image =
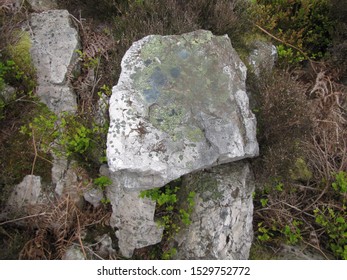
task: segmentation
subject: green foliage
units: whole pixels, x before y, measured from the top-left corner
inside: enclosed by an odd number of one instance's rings
[[[317,208],[314,212],[316,223],[324,228],[329,237],[329,244],[331,249],[336,256],[345,260],[347,260],[347,212],[345,207],[340,211],[335,210],[330,207],[324,207],[321,209]]]
[[[41,105],[42,109],[37,112],[37,116],[21,127],[21,133],[26,134],[35,139],[37,148],[45,153],[51,152],[57,155],[65,155],[86,162],[95,160],[98,164],[103,162],[106,159],[104,155],[105,151],[104,146],[101,146],[104,141],[105,136],[107,132],[107,125],[100,126],[95,123],[87,124],[86,121],[77,115],[64,114],[59,117],[49,110],[45,105]],[[95,159],[93,158],[95,150],[102,150],[103,154]]]
[[[101,87],[97,93],[97,96],[98,94],[99,98],[102,98],[103,95],[105,95],[109,97],[112,95],[112,91],[109,86],[105,85],[101,86]]]
[[[258,0],[252,7],[252,13],[256,23],[257,24],[284,42],[278,45],[278,51],[279,57],[290,63],[295,63],[300,62],[307,58],[302,54],[305,53],[309,58],[316,59],[322,58],[330,45],[332,41],[331,37],[335,22],[329,16],[329,0]],[[297,49],[290,47],[294,45]],[[299,48],[302,52],[298,51]]]
[[[346,194],[347,192],[347,173],[342,171],[341,171],[335,175],[335,177],[336,181],[332,183],[332,186],[335,191],[340,193],[342,194]]]
[[[177,254],[177,249],[175,248],[170,248],[169,250],[164,252],[162,256],[162,259],[165,260],[169,260],[173,258],[173,256]]]
[[[8,52],[10,59],[6,61],[7,68],[7,81],[15,85],[20,85],[25,87],[26,91],[30,91],[33,90],[36,84],[35,77],[35,69],[33,65],[30,52],[31,46],[31,41],[29,33],[22,31],[18,31],[13,34],[17,39],[15,44],[8,46]]]
[[[283,60],[284,60],[290,64],[293,64],[301,62],[305,60],[305,56],[301,53],[297,51],[293,50],[293,48],[285,46],[286,45],[280,44],[276,47],[277,49],[278,57]]]
[[[101,58],[97,57],[92,58],[90,57],[80,50],[79,50],[74,51],[79,55],[79,57],[83,62],[83,67],[90,69],[94,69],[97,68],[100,63],[100,59]]]
[[[268,241],[274,236],[271,230],[267,227],[263,225],[263,222],[259,222],[261,223],[258,223],[258,234],[257,239],[263,242],[264,242]]]
[[[261,197],[260,202],[262,206],[262,207],[266,207],[266,206],[268,202],[268,198],[262,198]]]
[[[84,124],[78,121],[75,117],[71,115],[67,115],[61,119],[61,125],[63,132],[60,136],[58,142],[61,146],[65,147],[65,150],[68,156],[70,156],[74,154],[78,154],[82,155],[89,149],[91,141],[92,134],[92,130],[84,125]]]
[[[296,181],[304,181],[306,182],[312,179],[313,175],[308,166],[306,162],[303,158],[297,158],[295,162],[293,168],[290,169],[290,178]]]
[[[190,217],[195,205],[195,199],[196,193],[192,191],[185,195],[183,201],[179,195],[180,188],[176,181],[161,188],[156,188],[140,192],[140,198],[149,198],[157,203],[156,212],[156,216],[158,219],[158,225],[164,228],[164,238],[165,242],[169,241],[181,230],[182,226],[188,226],[192,223]],[[157,254],[159,258],[166,260],[171,259],[177,252],[176,248],[172,247],[171,248],[161,253],[161,255]]]
[[[297,244],[301,239],[302,241],[301,231],[299,227],[301,224],[302,226],[302,222],[298,221],[294,219],[291,224],[292,225],[285,225],[282,231],[282,232],[284,235],[288,244],[293,245]]]
[[[6,74],[9,70],[9,68],[6,62],[4,63],[0,61],[0,92],[4,89],[5,83],[5,76]]]
[[[164,227],[168,239],[172,238],[181,228],[181,224],[186,225],[190,225],[191,221],[190,216],[193,210],[195,204],[194,202],[195,192],[190,192],[184,202],[178,200],[177,193],[180,189],[178,186],[174,186],[174,187],[169,184],[161,188],[157,188],[144,191],[140,193],[140,198],[148,198],[156,202],[158,206],[159,220],[159,225]],[[185,208],[180,206],[186,204]]]
[[[324,228],[329,238],[329,245],[331,249],[336,256],[345,260],[347,260],[347,208],[345,204],[346,203],[347,183],[347,173],[342,171],[341,171],[335,175],[335,182],[332,183],[332,187],[338,196],[342,196],[342,201],[341,205],[337,206],[324,206],[320,208],[316,208],[314,211],[315,219],[316,223]],[[335,210],[334,207],[339,207]]]
[[[96,186],[102,190],[104,190],[106,187],[111,185],[112,184],[112,180],[109,177],[105,176],[101,176],[99,177],[94,179],[93,181]]]
[[[107,205],[111,203],[109,202],[111,202],[109,198],[103,197],[100,202],[104,205]]]
[[[34,117],[30,123],[21,127],[20,131],[22,134],[26,134],[30,136],[36,143],[36,149],[44,153],[50,153],[53,149],[53,143],[60,133],[56,127],[58,118],[55,114],[48,109],[48,107],[41,103],[38,109],[39,114],[35,117]]]

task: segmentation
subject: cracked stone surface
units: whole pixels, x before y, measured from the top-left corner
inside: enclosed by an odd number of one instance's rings
[[[255,188],[253,176],[248,163],[244,161],[242,161],[211,168],[208,170],[185,176],[183,185],[181,189],[187,194],[191,191],[196,191],[195,206],[191,218],[191,224],[176,236],[176,240],[178,245],[176,259],[216,259],[223,260],[230,259],[235,260],[244,259],[248,259],[253,237],[253,228],[252,224],[253,216],[253,203],[252,194]]]
[[[102,166],[99,173],[110,178],[111,178],[113,183],[112,186],[107,188],[107,197],[109,198],[113,211],[110,221],[110,225],[115,228],[115,232],[118,239],[118,244],[121,254],[125,257],[130,258],[132,255],[135,249],[144,247],[155,244],[160,242],[163,234],[163,228],[158,226],[154,220],[154,216],[156,203],[152,200],[140,198],[140,191],[136,190],[131,190],[124,188],[120,183],[116,175],[110,172],[106,166]]]

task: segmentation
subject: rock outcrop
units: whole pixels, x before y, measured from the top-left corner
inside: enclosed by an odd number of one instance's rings
[[[200,170],[258,155],[258,145],[256,139],[256,121],[248,105],[248,98],[245,90],[246,68],[233,48],[228,36],[214,36],[211,32],[200,30],[195,32],[174,36],[148,36],[133,44],[122,59],[122,71],[118,84],[114,87],[110,102],[110,125],[107,142],[107,157],[113,184],[108,190],[108,197],[112,203],[113,211],[111,223],[117,229],[116,234],[119,239],[119,246],[123,255],[130,258],[134,249],[144,247],[160,241],[162,231],[153,220],[156,203],[139,198],[140,191],[161,186],[186,174]],[[229,233],[231,248],[239,238]],[[229,208],[227,215],[238,215]],[[233,257],[225,253],[226,258],[237,257],[236,252]],[[248,255],[243,251],[239,257]],[[244,244],[238,244],[240,249]]]
[[[178,254],[174,257],[181,259],[248,259],[253,236],[253,229],[252,225],[253,209],[252,196],[255,186],[252,173],[247,162],[243,161],[215,167],[208,170],[185,176],[183,186],[180,188],[185,192],[195,191],[196,195],[195,201],[196,205],[191,216],[191,224],[177,235],[176,239],[178,246]]]
[[[72,25],[69,13],[65,10],[51,10],[41,13],[33,13],[29,22],[32,33],[31,32],[32,45],[31,52],[33,63],[36,69],[37,75],[37,94],[40,98],[42,102],[46,104],[53,112],[58,114],[62,112],[75,112],[77,108],[76,96],[73,91],[69,86],[68,81],[66,76],[69,72],[69,68],[77,58],[76,50],[79,48],[79,36],[77,31]]]
[[[107,152],[110,170],[117,173],[121,184],[127,189],[148,189],[161,186],[188,173],[205,168],[258,155],[258,146],[255,135],[256,125],[255,118],[248,106],[248,98],[245,90],[246,68],[233,48],[227,36],[213,36],[210,31],[201,31],[175,36],[149,36],[133,44],[122,59],[122,71],[118,84],[114,87],[110,103],[110,126],[107,144]]]

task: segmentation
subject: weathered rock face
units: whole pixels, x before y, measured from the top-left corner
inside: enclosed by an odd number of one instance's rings
[[[250,55],[249,58],[249,63],[253,69],[252,69],[256,76],[260,78],[260,74],[262,71],[266,71],[269,73],[271,72],[274,66],[277,59],[277,51],[275,46],[269,42],[257,41],[256,40],[253,44],[253,50]]]
[[[141,248],[161,242],[163,232],[163,228],[158,227],[158,226],[154,220],[155,207],[156,203],[148,199],[140,199],[140,191],[134,190],[128,190],[122,186],[118,180],[117,175],[110,173],[107,167],[102,166],[99,173],[112,179],[113,183],[111,187],[107,188],[107,195],[112,205],[113,213],[110,220],[110,225],[116,229],[116,235],[119,241],[118,244],[121,254],[125,257],[129,258],[132,256],[134,249]]]
[[[133,44],[124,57],[122,63],[122,71],[118,84],[114,87],[110,103],[110,117],[111,121],[107,144],[107,153],[110,170],[116,172],[121,185],[130,189],[148,189],[161,186],[185,174],[201,169],[258,155],[258,147],[255,135],[256,127],[255,118],[248,107],[248,98],[245,90],[246,68],[231,45],[228,36],[213,36],[211,32],[201,30],[177,36],[149,36]]]
[[[79,46],[79,38],[77,30],[71,25],[69,13],[65,10],[52,10],[38,14],[31,14],[30,24],[32,32],[31,36],[32,42],[31,52],[33,63],[36,69],[38,86],[37,93],[43,103],[45,103],[54,113],[60,113],[64,111],[71,112],[75,112],[77,108],[76,97],[72,90],[68,85],[66,75],[68,72],[68,68],[74,61],[77,57],[76,51]]]
[[[13,190],[7,204],[10,212],[17,213],[22,211],[24,207],[34,205],[39,202],[42,195],[41,177],[33,175],[27,175],[20,184],[16,185]]]
[[[197,192],[195,208],[191,216],[192,225],[180,232],[176,239],[178,243],[178,253],[176,257],[179,259],[248,259],[253,236],[252,220],[253,214],[253,209],[252,194],[255,187],[252,174],[248,163],[243,161],[212,168],[206,172],[200,172],[186,176],[184,180],[183,189]]]
[[[258,155],[258,146],[255,135],[256,127],[255,117],[248,108],[248,98],[245,90],[246,68],[231,45],[228,36],[213,36],[211,32],[202,30],[177,36],[149,36],[133,44],[122,59],[122,71],[118,84],[114,87],[110,103],[110,125],[107,143],[107,156],[113,184],[106,193],[113,207],[113,213],[110,224],[116,228],[116,234],[119,239],[119,247],[123,256],[130,257],[135,249],[158,243],[161,239],[162,231],[153,220],[155,203],[146,199],[139,199],[140,190],[159,187],[190,172]],[[229,235],[228,246],[235,250],[246,243],[236,245],[242,233],[238,232],[233,236],[231,232],[227,235],[220,234],[225,241]],[[215,256],[226,254],[223,258],[236,257],[229,253],[223,253],[219,247]],[[231,206],[226,215],[239,215]],[[239,251],[239,257],[246,256],[247,248]]]

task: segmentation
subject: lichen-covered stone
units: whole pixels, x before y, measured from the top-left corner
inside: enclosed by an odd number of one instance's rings
[[[255,118],[248,106],[248,98],[245,90],[246,68],[233,48],[227,36],[214,36],[211,32],[200,30],[195,32],[174,36],[148,36],[133,44],[122,59],[122,71],[118,84],[114,87],[110,103],[110,125],[107,143],[107,153],[110,170],[116,173],[121,185],[126,188],[139,190],[159,187],[185,174],[205,168],[258,155],[258,145],[256,139],[256,125]]]
[[[77,108],[76,96],[68,85],[66,76],[68,72],[69,67],[77,57],[76,51],[79,47],[79,38],[77,30],[72,26],[69,13],[65,10],[52,10],[44,12],[31,14],[30,23],[32,45],[31,52],[33,63],[36,69],[38,87],[36,93],[47,106],[54,112],[58,114],[64,111],[69,112],[75,112]]]
[[[176,236],[176,240],[178,245],[176,259],[248,259],[253,236],[252,220],[253,218],[253,208],[252,195],[255,186],[252,174],[248,162],[241,161],[212,168],[208,170],[185,176],[182,188],[185,192],[196,191],[195,203],[195,207],[191,216],[191,224]]]

